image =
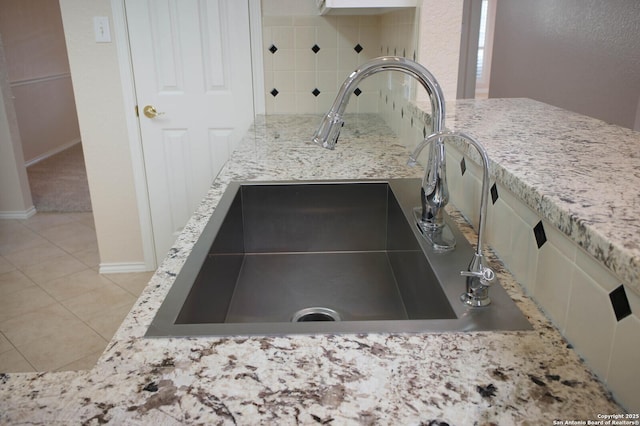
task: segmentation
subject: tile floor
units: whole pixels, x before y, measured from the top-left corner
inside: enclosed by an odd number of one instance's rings
[[[52,371],[89,369],[93,366],[151,277],[152,272],[99,275],[98,271],[99,257],[92,213],[38,213],[28,220],[0,220],[0,372]]]

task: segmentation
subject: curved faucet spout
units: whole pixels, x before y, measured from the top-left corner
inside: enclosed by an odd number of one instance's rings
[[[385,56],[372,59],[351,73],[343,83],[330,110],[323,119],[317,131],[313,137],[313,142],[328,149],[334,149],[343,123],[343,115],[351,95],[361,81],[374,74],[384,71],[398,71],[414,77],[427,91],[430,97],[432,109],[432,129],[434,133],[444,129],[444,122],[445,112],[444,97],[441,87],[435,78],[425,67],[418,63],[401,57]]]
[[[444,97],[441,87],[433,75],[425,67],[418,63],[401,57],[387,56],[375,58],[367,62],[350,74],[342,85],[331,108],[322,120],[318,129],[312,138],[313,142],[327,149],[334,149],[338,139],[341,128],[344,124],[343,115],[351,95],[361,81],[369,76],[382,71],[398,71],[413,77],[422,85],[429,94],[432,110],[432,132],[437,133],[444,130],[445,110]],[[422,185],[421,195],[422,199],[422,221],[430,227],[438,229],[442,227],[444,222],[442,214],[442,209],[448,201],[448,190],[446,186],[444,145],[439,140],[431,150]],[[425,194],[437,194],[429,204],[426,200]]]
[[[460,274],[467,277],[467,290],[462,296],[463,302],[470,306],[476,307],[489,305],[490,301],[488,293],[488,288],[495,277],[494,272],[486,266],[483,254],[483,243],[489,194],[489,162],[488,155],[485,148],[475,139],[466,133],[449,131],[442,131],[429,136],[419,144],[409,158],[408,165],[416,165],[418,156],[425,147],[434,143],[442,143],[446,138],[455,137],[461,138],[471,145],[477,150],[481,157],[483,169],[481,196],[481,200],[476,251],[470,263],[467,271],[462,271]],[[434,197],[427,193],[427,201]]]

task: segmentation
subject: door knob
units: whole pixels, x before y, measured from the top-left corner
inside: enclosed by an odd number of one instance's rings
[[[152,119],[164,114],[164,112],[158,112],[154,106],[150,105],[146,105],[143,109],[143,112],[146,117]]]

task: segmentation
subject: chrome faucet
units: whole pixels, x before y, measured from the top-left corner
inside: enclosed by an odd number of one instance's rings
[[[334,149],[338,139],[341,128],[344,124],[343,115],[350,97],[357,86],[362,80],[376,73],[383,71],[399,71],[416,78],[429,94],[432,111],[432,133],[437,134],[445,128],[444,124],[445,114],[444,96],[439,84],[433,75],[423,66],[416,62],[401,57],[385,56],[370,60],[351,73],[343,83],[337,95],[331,108],[321,122],[319,127],[313,138],[313,142],[327,149]],[[441,235],[444,224],[444,219],[442,210],[449,201],[448,189],[446,183],[445,151],[443,142],[439,138],[432,147],[421,187],[421,210],[418,224],[425,233]],[[447,239],[435,238],[439,243],[439,249],[444,250],[452,249],[455,243]]]
[[[435,143],[433,142],[444,144],[444,140],[448,138],[455,137],[463,139],[476,148],[482,158],[483,171],[478,231],[476,250],[467,271],[461,271],[461,275],[466,277],[466,292],[461,296],[461,300],[467,305],[476,307],[489,305],[491,301],[489,297],[489,287],[495,279],[495,275],[494,271],[485,265],[485,260],[483,254],[483,237],[485,228],[489,190],[489,164],[488,155],[485,148],[474,138],[462,132],[442,131],[430,135],[419,144],[409,158],[409,165],[415,165],[420,152],[428,145]]]

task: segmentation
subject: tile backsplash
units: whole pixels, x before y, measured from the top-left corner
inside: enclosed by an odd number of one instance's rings
[[[263,36],[266,114],[291,113],[324,113],[328,111],[344,79],[361,64],[375,57],[385,55],[395,55],[415,58],[415,8],[381,15],[349,16],[263,16]],[[352,95],[346,112],[382,112],[393,107],[394,102],[399,103],[396,93],[408,98],[410,90],[396,90],[398,86],[404,84],[404,80],[396,76],[388,76],[383,73],[365,79]]]

